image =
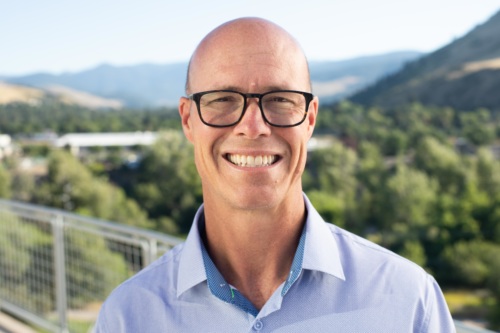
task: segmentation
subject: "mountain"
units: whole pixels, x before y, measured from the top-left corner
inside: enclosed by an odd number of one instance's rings
[[[10,83],[44,89],[51,86],[64,87],[108,99],[120,101],[127,107],[142,107],[173,106],[177,105],[179,97],[184,95],[184,87],[187,68],[187,63],[177,63],[164,65],[148,64],[129,66],[122,66],[102,65],[92,69],[80,72],[57,75],[41,73],[26,76],[5,78],[4,80]],[[339,61],[311,62],[310,67],[314,93],[320,96],[322,103],[335,101],[373,82],[380,77],[396,71],[401,68],[403,64],[422,55],[418,52],[406,51]]]
[[[75,90],[64,86],[50,85],[43,88],[28,87],[9,83],[1,82],[0,80],[0,104],[3,104],[19,102],[34,105],[39,104],[48,99],[55,100],[65,104],[77,105],[93,109],[99,109],[120,108],[124,105],[119,101],[95,96],[88,93]]]
[[[484,107],[500,111],[500,10],[486,22],[478,26],[464,36],[456,40],[432,53],[405,65],[403,69],[382,79],[373,85],[354,95],[350,99],[355,102],[367,105],[377,105],[385,107],[394,107],[414,101],[418,101],[425,105],[448,106],[464,110],[469,110]]]
[[[135,107],[156,106],[177,104],[179,96],[183,95],[183,83],[185,79],[187,64],[179,64],[163,65],[145,64],[119,67],[105,64],[92,69],[80,72],[55,75],[42,73],[19,77],[12,77],[5,80],[11,83],[26,85],[41,88],[52,85],[62,86],[98,96],[122,101],[126,106]]]
[[[319,96],[322,103],[327,103],[336,101],[358,91],[382,77],[396,72],[402,68],[404,64],[421,56],[421,53],[414,51],[399,51],[380,55],[366,56],[340,61],[318,62],[312,62],[309,64],[314,93]]]

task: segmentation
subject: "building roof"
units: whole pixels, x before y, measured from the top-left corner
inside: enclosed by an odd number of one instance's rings
[[[63,147],[67,146],[76,147],[108,146],[124,146],[147,145],[153,144],[157,138],[157,134],[152,132],[123,132],[119,133],[70,133],[62,136],[55,140],[55,145],[58,147]]]

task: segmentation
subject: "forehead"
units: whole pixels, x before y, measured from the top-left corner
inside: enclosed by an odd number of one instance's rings
[[[192,91],[198,91],[216,89],[222,89],[230,87],[249,92],[256,92],[270,88],[275,88],[301,90],[309,90],[309,76],[306,59],[296,41],[280,28],[250,24],[245,26],[227,27],[221,31],[217,31],[207,36],[197,49],[192,59],[189,80]]]

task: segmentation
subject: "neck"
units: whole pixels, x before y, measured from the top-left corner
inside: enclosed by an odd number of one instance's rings
[[[306,212],[301,192],[292,200],[288,200],[284,206],[272,208],[247,210],[222,208],[205,201],[206,240],[207,249],[213,261],[228,283],[235,287],[252,302],[257,309],[261,308],[274,292],[286,279],[290,270],[305,220]]]

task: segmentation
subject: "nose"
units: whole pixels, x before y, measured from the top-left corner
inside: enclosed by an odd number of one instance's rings
[[[247,100],[246,109],[241,120],[235,125],[234,130],[237,135],[244,136],[253,139],[263,136],[269,136],[271,133],[271,126],[265,121],[260,109],[257,98],[248,98]]]

